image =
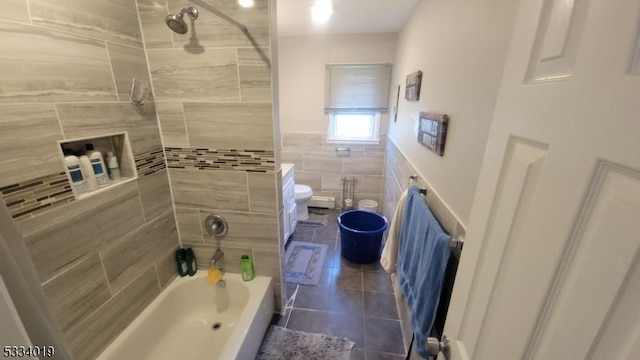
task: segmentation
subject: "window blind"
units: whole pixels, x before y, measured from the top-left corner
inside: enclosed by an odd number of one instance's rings
[[[390,91],[392,64],[330,64],[326,65],[325,90],[325,113],[336,111],[356,111],[361,110],[387,112],[388,108]]]

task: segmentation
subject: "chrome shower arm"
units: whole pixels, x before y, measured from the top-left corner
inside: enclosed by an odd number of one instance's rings
[[[241,30],[246,33],[247,31],[247,27],[243,24],[235,20],[227,15],[204,2],[205,1],[199,0],[190,0],[188,1],[199,6],[211,12],[227,21],[232,24],[236,26]]]

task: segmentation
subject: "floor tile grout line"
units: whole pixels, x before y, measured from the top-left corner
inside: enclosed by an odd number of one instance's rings
[[[398,319],[388,318],[376,316],[365,316],[367,315],[363,316],[366,318],[375,319],[384,320],[395,321],[399,322],[400,320]]]
[[[377,353],[385,354],[389,355],[393,355],[406,356],[406,354],[402,354],[390,352],[380,351],[374,351]]]
[[[286,318],[284,326],[286,328],[288,328],[289,321],[291,317],[292,311],[293,313],[293,308],[289,308],[289,312],[288,315],[286,315]],[[286,314],[286,309],[285,308],[285,312]]]
[[[299,308],[295,307],[291,309],[307,311],[318,312],[323,312],[330,313],[328,312],[330,311],[321,309],[303,308]]]

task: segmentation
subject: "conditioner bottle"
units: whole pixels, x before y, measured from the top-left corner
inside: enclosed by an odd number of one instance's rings
[[[65,164],[67,168],[69,175],[71,179],[71,184],[76,194],[79,195],[84,194],[88,192],[87,184],[83,176],[79,160],[77,156],[73,155],[66,155],[65,158]]]
[[[80,165],[81,169],[87,184],[88,190],[89,192],[94,191],[98,189],[98,185],[96,177],[94,173],[92,165],[90,160],[87,155],[82,155],[79,157]]]
[[[107,186],[109,181],[103,156],[99,151],[95,151],[93,144],[90,143],[86,145],[87,154],[91,162],[92,167],[99,187]]]

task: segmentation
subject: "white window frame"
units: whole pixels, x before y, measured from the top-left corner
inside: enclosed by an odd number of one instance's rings
[[[329,118],[327,142],[335,143],[380,144],[381,114],[388,112],[391,85],[392,64],[326,64],[325,69],[325,103],[324,110]],[[338,124],[337,115],[364,114],[372,115],[371,132],[367,137],[353,136],[337,136]]]
[[[376,145],[380,143],[380,139],[379,135],[380,131],[380,124],[381,112],[377,111],[372,111],[363,110],[361,111],[333,111],[329,112],[329,123],[327,143],[349,143],[372,144]],[[363,114],[372,115],[371,132],[368,137],[342,137],[336,135],[337,124],[336,115],[348,115],[350,114]]]

